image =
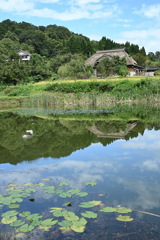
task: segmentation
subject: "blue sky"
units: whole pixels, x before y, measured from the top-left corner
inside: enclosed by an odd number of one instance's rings
[[[93,40],[100,40],[104,36],[120,43],[124,43],[129,40],[132,43],[137,44],[141,47],[144,46],[147,52],[154,51],[160,51],[160,4],[159,0],[118,0],[0,0],[0,22],[6,19],[10,19],[19,22],[25,21],[38,26],[41,25],[46,26],[50,24],[54,24],[67,27],[70,30],[76,33],[82,34],[89,37]]]

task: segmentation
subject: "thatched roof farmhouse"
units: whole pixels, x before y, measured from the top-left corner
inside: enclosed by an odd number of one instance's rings
[[[85,65],[91,65],[93,67],[95,76],[98,76],[98,73],[96,68],[99,62],[103,59],[107,57],[111,59],[114,57],[112,56],[119,56],[120,58],[124,58],[126,59],[128,71],[130,76],[140,75],[144,75],[144,72],[143,67],[139,66],[136,61],[125,52],[124,48],[119,49],[107,50],[98,51],[88,59],[86,60]]]

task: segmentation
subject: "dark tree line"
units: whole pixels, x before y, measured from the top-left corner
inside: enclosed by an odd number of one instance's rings
[[[56,80],[58,72],[63,75],[67,68],[71,69],[75,66],[80,69],[84,69],[82,73],[77,75],[83,77],[87,76],[92,72],[84,67],[84,61],[97,50],[103,50],[121,48],[125,48],[126,52],[134,57],[138,64],[150,66],[158,64],[160,61],[160,52],[146,54],[144,46],[141,48],[137,45],[127,42],[124,44],[119,44],[108,38],[104,37],[99,41],[92,41],[87,37],[80,34],[76,34],[70,31],[66,27],[54,25],[42,26],[35,26],[32,24],[25,22],[18,23],[8,19],[0,23],[0,83],[15,84],[22,82],[32,82],[51,77]],[[31,60],[26,64],[21,60],[17,53],[21,49],[30,52],[32,55]],[[80,62],[78,67],[76,61]]]

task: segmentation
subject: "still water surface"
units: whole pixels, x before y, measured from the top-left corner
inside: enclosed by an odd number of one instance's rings
[[[19,212],[28,211],[41,214],[44,219],[52,218],[57,219],[50,211],[50,207],[60,207],[73,212],[80,217],[86,211],[92,211],[98,214],[98,217],[93,219],[86,218],[87,222],[85,230],[82,234],[72,230],[63,233],[58,224],[54,225],[47,231],[36,226],[33,230],[20,237],[15,237],[19,229],[12,227],[8,224],[0,224],[1,232],[0,239],[54,239],[58,240],[65,239],[96,239],[123,239],[131,240],[152,239],[156,240],[160,239],[160,218],[156,215],[160,215],[160,131],[159,110],[145,112],[145,117],[143,112],[138,110],[134,111],[130,110],[110,112],[111,111],[83,112],[74,115],[67,111],[66,118],[64,113],[59,116],[52,111],[45,114],[39,112],[33,115],[23,114],[29,110],[6,112],[0,113],[0,132],[1,136],[0,145],[0,193],[5,195],[9,184],[16,184],[24,187],[26,183],[36,184],[42,182],[46,185],[42,187],[36,187],[37,192],[32,192],[29,197],[24,197],[23,201],[18,209],[9,209],[8,205],[4,205],[1,210],[2,214],[9,210],[16,210]],[[126,207],[135,211],[124,215],[128,215],[134,219],[132,222],[123,222],[116,220],[118,213],[107,213],[99,211],[105,206],[114,207]],[[65,192],[71,189],[78,189],[82,192],[88,192],[87,196],[82,197],[74,195],[65,198],[55,194],[44,193],[45,186],[52,186]],[[101,204],[92,208],[80,208],[80,203],[89,201],[101,201]],[[33,130],[33,134],[26,139],[23,138],[27,130]],[[91,182],[96,182],[95,186],[87,185],[83,182]],[[60,182],[67,182],[69,186],[58,186]],[[71,202],[71,206],[62,206],[69,201]]]

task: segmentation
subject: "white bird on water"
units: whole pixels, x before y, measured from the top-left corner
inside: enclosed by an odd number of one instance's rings
[[[24,135],[21,137],[25,140],[29,139],[29,138],[33,137],[34,133],[33,135],[33,130],[26,130],[26,133],[29,133]]]

